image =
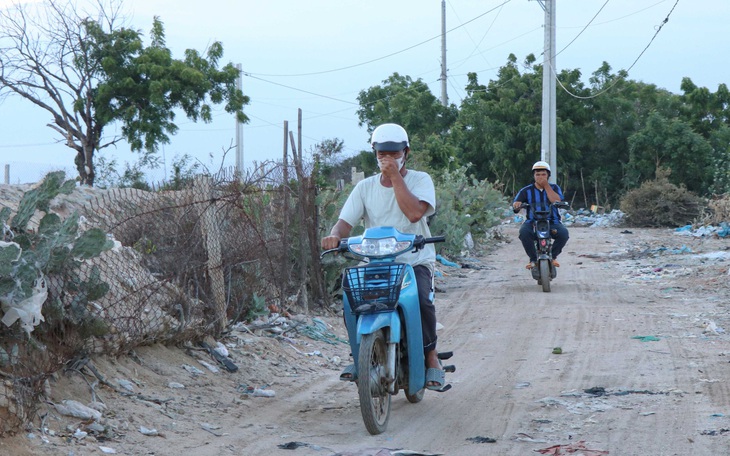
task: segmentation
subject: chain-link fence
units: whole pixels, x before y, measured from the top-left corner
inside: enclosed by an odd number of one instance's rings
[[[229,323],[249,319],[274,307],[283,311],[297,306],[302,310],[322,304],[325,298],[319,259],[318,217],[315,203],[316,189],[311,178],[302,168],[267,163],[241,177],[230,171],[213,176],[198,176],[177,189],[162,187],[152,192],[133,189],[106,190],[81,208],[80,230],[98,226],[115,240],[115,246],[96,257],[83,261],[75,275],[60,273],[44,277],[48,295],[43,308],[44,320],[29,335],[18,325],[0,325],[0,375],[4,381],[0,394],[0,434],[33,419],[48,377],[77,358],[94,353],[121,354],[145,343],[190,341],[224,332]]]

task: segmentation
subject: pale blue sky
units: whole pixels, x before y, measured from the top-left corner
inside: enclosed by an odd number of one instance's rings
[[[231,0],[125,0],[124,7],[130,24],[147,33],[156,14],[164,22],[168,45],[178,59],[187,47],[203,51],[213,40],[224,43],[224,62],[240,63],[247,75],[243,79],[243,90],[252,100],[245,110],[252,122],[244,127],[244,158],[246,162],[281,158],[284,119],[296,133],[297,109],[303,109],[303,148],[305,152],[324,139],[336,137],[343,139],[350,154],[368,147],[368,133],[356,124],[357,93],[380,83],[394,72],[427,82],[435,96],[440,97],[441,21],[441,0],[306,0],[237,1]],[[676,93],[684,76],[714,92],[720,83],[728,83],[727,49],[730,42],[727,31],[730,3],[726,0],[556,0],[557,69],[581,69],[585,81],[606,60],[615,71],[631,68],[629,78],[655,84]],[[496,72],[513,52],[520,62],[531,52],[542,62],[544,11],[536,0],[450,0],[446,1],[448,85],[449,101],[458,105],[465,94],[466,73],[477,72],[482,83],[496,77]],[[47,126],[49,114],[12,96],[0,103],[0,163],[31,162],[44,166],[72,164],[73,151],[56,143],[55,133]],[[214,155],[214,167],[220,163],[223,151],[235,142],[234,119],[220,109],[212,124],[193,123],[179,115],[180,132],[163,149],[169,167],[173,157],[187,153],[210,165],[209,153]],[[122,162],[134,160],[124,145],[102,151]],[[34,180],[37,176],[19,176],[11,172],[11,182]],[[230,151],[225,164],[234,165],[235,155]],[[2,8],[12,2],[0,0]]]

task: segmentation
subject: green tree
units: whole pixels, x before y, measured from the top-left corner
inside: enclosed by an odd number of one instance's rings
[[[681,117],[691,125],[692,129],[703,136],[710,144],[712,148],[712,165],[714,172],[712,183],[709,188],[709,192],[720,194],[730,191],[730,92],[725,84],[720,84],[717,91],[713,93],[707,88],[696,86],[690,78],[683,78],[681,86],[683,93],[680,97],[682,104]]]
[[[712,156],[712,165],[714,170],[713,181],[710,191],[715,194],[721,194],[730,193],[730,127],[722,126],[712,132],[709,141],[713,149]]]
[[[321,186],[328,186],[340,179],[350,182],[352,170],[353,166],[362,172],[365,164],[370,171],[375,167],[375,160],[371,157],[373,154],[366,151],[361,151],[358,155],[343,159],[344,141],[338,138],[331,139],[326,139],[314,146],[313,153],[317,159],[319,164],[319,172],[323,179],[319,181]]]
[[[670,169],[669,182],[675,185],[684,185],[692,193],[706,193],[712,181],[713,174],[712,165],[712,147],[699,133],[695,132],[687,122],[675,118],[669,119],[653,111],[644,127],[629,138],[630,157],[627,166],[628,171],[626,177],[629,188],[637,187],[642,183],[655,177],[656,170],[660,168]]]
[[[375,86],[360,92],[358,99],[360,107],[357,112],[360,126],[365,125],[370,134],[375,127],[383,123],[397,123],[404,127],[408,133],[412,149],[418,151],[425,151],[422,146],[430,135],[446,135],[451,127],[457,115],[457,109],[453,105],[445,107],[440,102],[430,91],[427,84],[420,79],[414,80],[409,76],[404,76],[394,73],[379,86]],[[431,157],[431,160],[443,166],[443,156]]]
[[[118,0],[105,4],[99,2],[95,18],[85,14],[74,4],[48,0],[38,10],[31,10],[23,3],[0,11],[0,93],[8,91],[25,99],[50,113],[54,121],[49,126],[61,135],[66,146],[76,151],[75,162],[81,184],[93,186],[95,179],[94,155],[100,150],[126,139],[133,151],[156,151],[159,144],[169,143],[169,135],[176,134],[175,113],[179,108],[190,120],[212,121],[211,105],[225,103],[224,108],[243,122],[248,122],[242,108],[250,101],[234,84],[240,72],[230,63],[219,69],[219,62],[223,54],[223,44],[214,42],[203,56],[195,50],[186,50],[184,60],[173,59],[166,45],[163,25],[159,18],[154,19],[149,47],[144,45],[141,32],[121,26]],[[121,122],[121,136],[104,137],[104,128],[114,122]]]
[[[686,77],[682,79],[681,88],[683,93],[680,97],[682,104],[681,114],[683,118],[689,122],[694,131],[707,138],[715,131],[724,126],[730,126],[730,92],[725,84],[720,84],[717,91],[713,93],[707,88],[696,86],[691,79]]]
[[[530,165],[540,158],[541,122],[541,77],[535,73],[521,74],[517,66],[516,57],[511,54],[506,65],[499,69],[497,80],[490,81],[486,86],[479,83],[476,73],[468,73],[467,96],[462,103],[458,119],[452,131],[452,142],[460,153],[461,163],[471,163],[476,178],[504,184],[503,191],[513,193],[529,176]],[[528,56],[527,63],[534,63],[534,56]]]

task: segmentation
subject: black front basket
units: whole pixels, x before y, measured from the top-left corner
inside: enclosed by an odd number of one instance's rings
[[[344,270],[343,289],[347,296],[352,312],[356,314],[384,312],[393,309],[398,301],[406,265],[402,263],[380,263],[348,268]]]

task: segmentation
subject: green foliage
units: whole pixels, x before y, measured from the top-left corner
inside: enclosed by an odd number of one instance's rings
[[[351,192],[354,186],[348,183],[342,192],[330,187],[321,189],[317,195],[316,204],[320,209],[319,219],[320,223],[318,230],[322,237],[329,234],[331,228],[336,223],[339,218],[339,214],[347,198]],[[358,227],[353,227],[353,230]]]
[[[352,157],[347,158],[329,166],[323,166],[320,168],[323,179],[319,183],[324,186],[332,186],[336,182],[341,179],[346,182],[350,182],[352,178],[352,169],[354,168],[359,172],[363,172],[365,177],[367,177],[379,172],[379,169],[373,151],[361,151],[360,153]]]
[[[622,198],[620,208],[626,215],[626,223],[631,226],[640,227],[672,227],[683,226],[691,223],[701,215],[704,207],[703,200],[695,194],[689,191],[682,185],[678,186],[669,182],[669,174],[667,170],[657,169],[657,179],[642,183],[640,187],[630,191]]]
[[[214,105],[219,105],[243,123],[249,121],[242,108],[250,101],[236,86],[240,71],[231,63],[222,66],[223,44],[214,41],[203,53],[190,49],[185,50],[183,58],[173,58],[171,50],[167,47],[163,23],[158,17],[154,18],[148,46],[143,41],[143,32],[122,26],[126,21],[121,15],[121,0],[105,2],[97,2],[89,9],[72,2],[48,1],[33,9],[21,2],[0,10],[0,41],[3,49],[0,56],[0,88],[5,88],[47,111],[53,120],[49,125],[75,153],[74,160],[81,184],[94,186],[96,153],[125,139],[133,151],[156,153],[160,144],[166,144],[178,130],[176,117],[181,111],[189,120],[211,122]],[[132,166],[125,174],[131,187],[144,188],[145,184]],[[111,123],[119,123],[121,135],[104,136],[105,130]]]
[[[352,184],[347,184],[343,191],[339,191],[332,187],[327,187],[320,189],[315,203],[320,210],[318,231],[320,239],[325,236],[329,235],[331,229],[338,220],[340,211],[353,188]],[[343,268],[348,263],[341,258],[334,258],[334,255],[329,255],[322,263],[322,268],[324,277],[323,282],[327,288],[330,295],[339,285],[339,281]],[[363,225],[358,225],[352,229],[352,235],[357,235],[362,233],[363,229]]]
[[[88,301],[97,299],[104,295],[108,289],[108,285],[100,280],[98,270],[92,271],[91,276],[87,281],[80,281],[78,271],[82,260],[93,258],[112,247],[113,243],[102,230],[95,227],[79,233],[79,216],[76,212],[63,221],[55,213],[47,213],[41,218],[37,230],[28,229],[28,223],[36,211],[48,212],[50,201],[60,193],[69,194],[76,184],[73,180],[64,181],[65,173],[61,171],[48,174],[38,187],[25,193],[19,205],[18,211],[10,224],[13,233],[12,242],[0,249],[0,297],[4,304],[13,307],[32,296],[38,281],[49,275],[56,275],[66,277],[71,288],[76,294],[74,299],[79,317],[75,322],[80,323],[84,321],[86,316],[85,306]],[[7,219],[7,212],[3,211],[1,215]]]
[[[671,170],[669,181],[677,185],[684,184],[691,191],[698,193],[706,193],[713,176],[712,167],[712,147],[701,135],[693,131],[689,123],[676,119],[669,119],[655,111],[650,114],[645,126],[628,138],[629,150],[629,161],[627,165],[627,171],[628,188],[634,188],[638,183],[649,179],[657,167],[667,168]]]
[[[713,183],[710,189],[712,193],[718,195],[730,193],[730,127],[726,126],[722,126],[710,134],[710,143],[713,147],[712,160],[712,169],[714,170]]]
[[[93,50],[92,57],[101,64],[101,83],[96,87],[90,100],[95,109],[97,122],[103,125],[116,121],[122,122],[122,134],[135,151],[147,150],[156,151],[159,144],[169,143],[169,135],[177,132],[178,126],[173,122],[175,109],[181,109],[191,120],[208,122],[212,120],[212,104],[224,103],[226,112],[235,114],[242,123],[249,121],[242,110],[250,99],[235,87],[239,71],[230,63],[218,70],[218,65],[223,53],[222,43],[214,42],[203,56],[195,50],[187,49],[183,60],[173,59],[170,51],[165,45],[164,27],[159,18],[155,17],[151,34],[151,45],[144,47],[140,33],[123,28],[106,31],[95,21],[86,21],[84,25],[89,36],[88,44]]]
[[[269,313],[265,297],[260,296],[255,293],[251,297],[251,303],[245,318],[247,321],[251,321],[255,319],[260,316],[265,315]]]
[[[472,175],[467,175],[468,167],[461,167],[453,171],[444,172],[435,182],[437,203],[436,213],[430,221],[430,229],[433,235],[446,235],[446,243],[436,245],[450,256],[460,256],[465,250],[464,239],[469,232],[476,242],[485,241],[485,236],[490,228],[499,224],[503,212],[508,203],[504,196],[490,183],[485,180],[478,180]]]
[[[609,63],[603,62],[584,86],[580,70],[561,70],[558,75],[562,87],[557,90],[557,168],[555,177],[563,188],[566,198],[579,204],[611,206],[617,203],[625,192],[652,178],[658,165],[672,170],[670,181],[700,195],[721,194],[730,190],[730,93],[725,84],[720,84],[716,92],[697,86],[688,78],[682,79],[682,95],[674,94],[649,83],[630,80],[625,70],[613,72]],[[415,169],[426,169],[435,177],[443,170],[452,170],[469,163],[476,179],[499,183],[504,194],[513,194],[530,179],[529,166],[541,157],[542,103],[542,66],[532,54],[519,63],[514,55],[510,55],[493,80],[481,84],[475,73],[469,73],[465,97],[458,108],[441,106],[423,82],[395,73],[381,84],[360,92],[358,114],[360,123],[372,131],[375,125],[385,122],[401,123],[409,133],[414,153],[408,163]]]
[[[357,112],[360,125],[366,125],[369,133],[378,125],[392,122],[402,125],[408,133],[412,150],[422,150],[422,144],[430,134],[446,134],[453,124],[457,114],[457,110],[455,106],[444,107],[440,102],[431,92],[427,84],[420,79],[414,81],[410,76],[403,76],[395,73],[383,81],[383,86],[375,86],[360,92],[358,99],[360,106]]]
[[[65,172],[61,171],[57,171],[48,174],[43,180],[39,186],[26,192],[21,201],[16,214],[11,221],[10,225],[11,229],[18,230],[25,230],[29,221],[34,214],[36,210],[47,212],[49,209],[49,202],[59,194],[70,194],[76,186],[74,180],[62,181],[65,177]]]

